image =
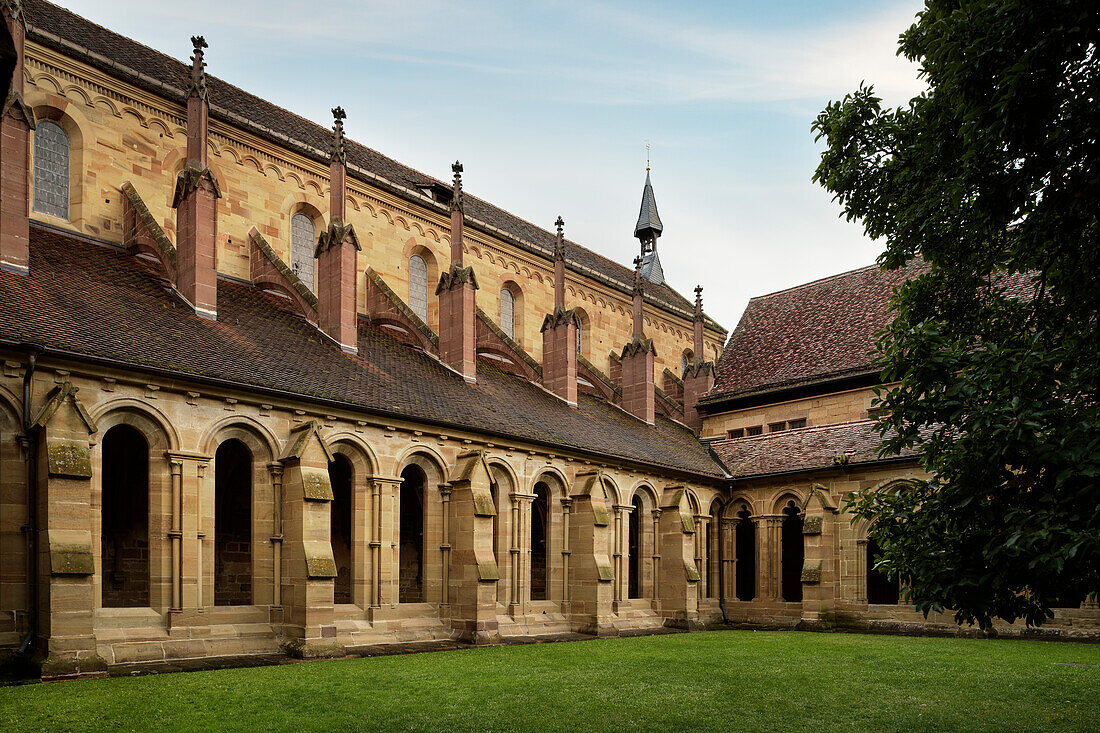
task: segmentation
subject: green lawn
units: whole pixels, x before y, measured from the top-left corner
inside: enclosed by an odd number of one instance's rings
[[[0,688],[0,730],[345,730],[617,730],[642,727],[653,731],[688,729],[721,730],[1100,730],[1100,645],[1027,641],[967,640],[789,632],[718,631],[701,633],[465,650],[244,669],[69,682]]]

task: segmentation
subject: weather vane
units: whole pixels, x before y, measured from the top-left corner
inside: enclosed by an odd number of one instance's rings
[[[645,142],[645,146],[647,153],[647,163],[646,170],[649,171],[650,169],[650,143],[648,139]]]

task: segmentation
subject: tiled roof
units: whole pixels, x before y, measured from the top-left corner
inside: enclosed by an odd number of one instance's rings
[[[80,240],[32,225],[30,276],[0,272],[0,341],[37,343],[53,351],[80,357],[109,360],[126,367],[163,370],[180,375],[282,392],[375,413],[382,413],[601,456],[718,478],[723,471],[686,427],[659,416],[654,429],[602,400],[581,395],[574,410],[538,386],[479,362],[475,386],[421,351],[402,344],[360,321],[358,356],[348,356],[290,309],[282,299],[240,282],[218,280],[218,321],[199,318],[134,257],[113,247]]]
[[[138,87],[183,103],[190,83],[190,67],[162,53],[95,24],[63,8],[41,0],[26,0],[24,7],[30,39],[70,55]],[[331,131],[208,74],[208,85],[211,116],[328,164]],[[418,193],[421,187],[435,184],[449,188],[450,184],[401,164],[366,146],[347,140],[349,175],[375,185],[390,183],[394,193],[421,206],[446,210]],[[512,238],[516,245],[551,260],[557,235],[466,193],[464,198],[465,212],[475,226],[480,221]],[[620,291],[629,293],[633,283],[633,270],[571,242],[566,259],[571,270],[607,281]],[[656,285],[646,290],[646,300],[690,319],[693,307],[684,297],[666,285]],[[720,325],[708,318],[708,328],[724,332]]]
[[[908,267],[895,271],[885,271],[876,266],[870,266],[751,299],[717,363],[715,386],[706,401],[733,397],[873,371],[871,354],[877,334],[890,320],[889,303],[893,288],[918,274],[926,265],[917,261]]]
[[[882,438],[874,429],[874,420],[853,422],[768,433],[757,436],[722,440],[711,443],[711,448],[722,461],[734,478],[745,478],[764,475],[826,468],[841,465],[855,465],[882,460],[878,453]],[[909,457],[915,454],[907,453],[903,457]]]

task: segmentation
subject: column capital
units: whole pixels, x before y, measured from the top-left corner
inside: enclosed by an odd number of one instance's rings
[[[443,482],[438,485],[438,489],[440,494],[444,501],[449,500],[453,490],[453,484],[449,482]]]
[[[186,451],[173,451],[169,450],[164,453],[165,457],[170,460],[187,461],[193,461],[203,463],[207,463],[213,459],[213,456],[196,452]]]

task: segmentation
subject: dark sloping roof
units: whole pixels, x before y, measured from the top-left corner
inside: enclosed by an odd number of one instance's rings
[[[24,6],[29,39],[73,56],[73,46],[82,51],[76,58],[132,84],[183,104],[190,84],[190,66],[43,0],[26,0]],[[211,116],[326,163],[332,131],[242,90],[213,76],[207,75]],[[434,185],[447,188],[451,185],[401,164],[361,144],[347,140],[349,175],[376,185],[392,184],[392,192],[421,206],[446,210],[429,198],[412,194],[422,187]],[[516,245],[551,260],[556,235],[467,193],[464,198],[466,216],[490,226],[514,239]],[[625,292],[631,292],[634,271],[574,243],[568,248],[567,263],[574,271],[595,276]],[[692,311],[689,301],[666,284],[647,289],[647,301],[690,318]],[[724,331],[718,324],[708,319],[708,328]]]
[[[881,438],[873,428],[874,420],[861,421],[784,431],[743,438],[722,440],[711,443],[711,447],[735,479],[772,474],[827,468],[839,465],[857,465],[882,460],[878,454]],[[906,453],[903,457],[912,457],[914,453]]]
[[[707,396],[707,401],[749,394],[873,371],[871,352],[874,346],[875,334],[883,329],[890,319],[889,304],[894,287],[915,276],[926,267],[923,262],[916,262],[898,271],[885,271],[876,266],[870,266],[751,299],[718,362],[715,389]]]
[[[390,414],[519,440],[712,477],[722,476],[720,467],[686,427],[659,416],[654,429],[604,401],[581,395],[575,410],[535,385],[479,362],[476,386],[420,351],[403,345],[360,321],[358,356],[349,356],[288,308],[281,298],[236,281],[218,280],[218,321],[199,318],[134,257],[114,247],[76,239],[32,225],[30,276],[0,272],[0,342],[32,342],[57,352],[165,371],[180,375],[278,391],[373,412]]]
[[[649,171],[647,170],[646,178],[644,186],[639,215],[634,236],[638,237],[649,230],[656,236],[660,236],[663,230],[663,225],[659,217]]]

